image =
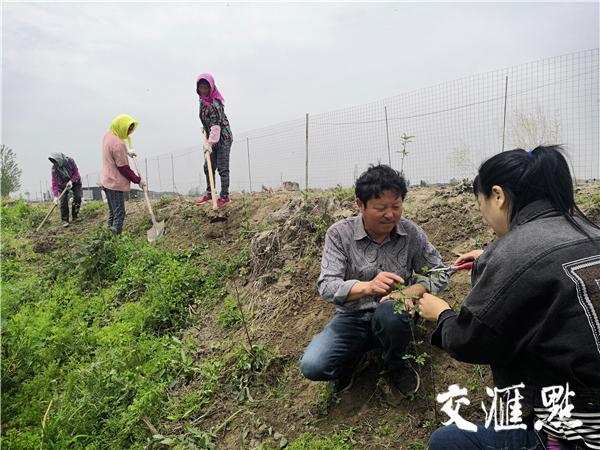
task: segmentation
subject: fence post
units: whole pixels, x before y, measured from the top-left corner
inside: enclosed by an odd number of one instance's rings
[[[172,175],[172,182],[173,192],[177,192],[175,184],[175,179],[174,164],[174,160],[173,153],[171,153],[171,157]]]
[[[508,76],[506,76],[505,83],[504,105],[504,114],[503,123],[502,144],[502,152],[504,151],[505,147],[505,137],[506,119],[507,99]]]
[[[253,192],[252,188],[251,173],[250,159],[249,148],[249,137],[247,137],[247,160],[248,170],[249,184],[249,188],[250,192]]]
[[[148,183],[148,162],[146,157],[145,160],[145,173],[146,171],[145,182],[147,187],[149,190]]]
[[[390,147],[389,134],[388,121],[387,110],[387,106],[384,106],[385,117],[386,133],[387,143],[388,159],[388,163],[391,168],[391,156]]]
[[[158,170],[159,186],[160,191],[162,191],[162,182],[160,170],[160,159],[157,155],[157,166]]]
[[[309,113],[306,113],[306,121],[305,142],[305,190],[308,190],[308,166],[309,164],[308,149],[309,117]]]

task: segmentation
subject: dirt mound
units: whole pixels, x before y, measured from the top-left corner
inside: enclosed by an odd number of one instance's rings
[[[319,197],[308,199],[292,199],[273,212],[268,219],[272,227],[257,234],[250,240],[250,258],[251,276],[257,279],[257,283],[254,287],[258,289],[266,286],[274,281],[273,277],[283,268],[286,262],[297,261],[308,255],[315,255],[320,249],[325,231],[335,221],[336,214],[341,208],[340,202],[332,197]]]

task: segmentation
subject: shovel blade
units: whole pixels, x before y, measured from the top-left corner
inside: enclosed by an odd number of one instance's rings
[[[147,232],[147,238],[148,242],[153,242],[160,238],[164,233],[165,231],[165,223],[166,222],[162,221],[154,224]]]

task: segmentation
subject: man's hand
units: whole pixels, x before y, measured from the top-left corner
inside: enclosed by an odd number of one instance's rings
[[[385,295],[394,288],[396,284],[401,284],[405,282],[401,277],[396,274],[389,272],[381,272],[368,283],[368,295]]]
[[[212,146],[210,144],[206,143],[205,143],[204,148],[204,152],[206,153],[207,151],[210,155],[212,152]]]
[[[128,152],[129,157],[134,158],[132,157],[137,157],[137,154],[134,149],[129,149]]]
[[[146,186],[146,184],[143,179],[140,179],[140,182],[138,184],[140,188],[141,189],[143,190]]]
[[[380,272],[377,276],[370,281],[359,281],[354,284],[346,298],[347,301],[351,301],[359,299],[366,296],[383,296],[392,290],[393,290],[396,284],[403,284],[404,280],[399,276],[390,272]]]
[[[73,185],[72,181],[70,181],[66,184],[66,188],[70,190],[71,189]]]
[[[387,297],[380,300],[380,303],[384,303],[385,301],[396,300],[402,298],[404,305],[404,310],[409,312],[410,316],[413,317],[415,312],[414,306],[417,300],[423,296],[427,291],[423,285],[419,284],[415,284],[404,289],[400,292],[396,292]]]
[[[418,300],[419,310],[419,315],[427,320],[433,321],[437,321],[441,313],[447,309],[451,309],[447,302],[442,299],[428,293],[425,293],[422,298]]]
[[[58,205],[58,197],[53,197],[53,203],[56,205]]]

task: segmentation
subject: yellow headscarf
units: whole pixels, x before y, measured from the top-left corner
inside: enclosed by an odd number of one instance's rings
[[[132,132],[136,130],[138,125],[138,122],[128,115],[124,114],[120,114],[113,120],[109,129],[109,130],[123,141],[127,138],[128,146],[131,149],[131,140],[128,134],[129,127],[134,124]]]

